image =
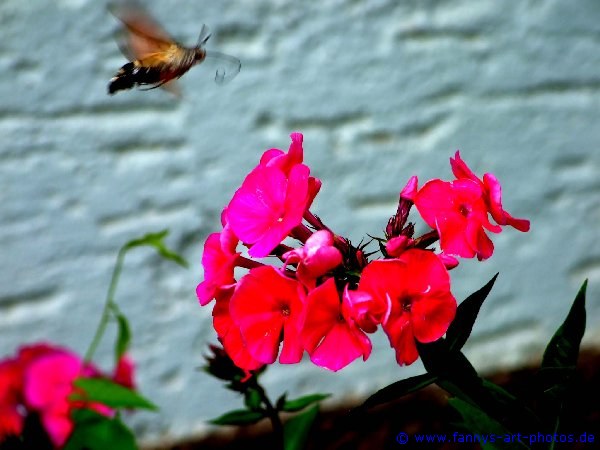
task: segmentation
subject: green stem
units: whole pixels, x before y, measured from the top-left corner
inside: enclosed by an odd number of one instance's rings
[[[122,268],[125,254],[129,247],[126,245],[119,250],[115,266],[113,270],[112,276],[103,310],[100,321],[98,325],[92,341],[85,355],[84,360],[87,363],[91,361],[104,333],[109,320],[111,310],[117,309],[117,307],[114,301],[114,297]]]
[[[267,395],[263,387],[259,384],[257,379],[255,377],[254,381],[255,387],[260,396],[262,402],[265,406],[266,413],[272,425],[275,437],[275,441],[277,446],[282,449],[284,448],[284,431],[283,424],[281,420],[279,415],[279,411],[275,408],[270,400]]]

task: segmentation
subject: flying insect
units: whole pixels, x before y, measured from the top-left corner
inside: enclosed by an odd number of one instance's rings
[[[109,11],[124,24],[119,37],[121,51],[130,61],[123,65],[111,79],[108,86],[108,93],[112,95],[119,91],[136,87],[149,86],[140,90],[148,90],[162,87],[179,97],[179,89],[175,81],[194,66],[203,62],[208,58],[215,60],[218,64],[215,76],[215,83],[220,84],[228,82],[238,74],[241,68],[241,62],[235,57],[218,52],[206,50],[204,46],[210,37],[209,29],[203,24],[197,44],[193,47],[186,47],[172,38],[148,12],[138,3],[133,1],[109,5]]]

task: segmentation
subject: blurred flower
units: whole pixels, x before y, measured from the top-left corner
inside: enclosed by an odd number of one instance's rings
[[[86,363],[78,356],[69,350],[44,342],[21,347],[16,357],[0,361],[0,443],[10,435],[17,436],[24,432],[24,422],[29,414],[36,415],[55,448],[63,448],[74,427],[71,417],[73,409],[88,408],[105,415],[113,415],[113,410],[104,405],[77,400],[71,400],[70,397],[76,390],[73,383],[78,377],[107,377],[91,364]],[[133,364],[127,356],[119,362],[113,380],[128,387],[133,387]]]
[[[24,421],[19,409],[22,402],[21,397],[21,387],[22,383],[20,367],[17,360],[13,359],[6,359],[0,363],[0,442],[10,436],[16,436],[20,435],[23,429]]]
[[[115,368],[112,378],[114,382],[130,389],[136,389],[135,380],[135,364],[131,356],[127,354],[123,354],[119,359]]]

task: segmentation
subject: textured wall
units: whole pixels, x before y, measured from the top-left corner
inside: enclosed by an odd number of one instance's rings
[[[210,325],[210,308],[199,309],[193,292],[201,277],[200,257],[205,236],[219,227],[219,212],[263,150],[272,147],[287,148],[292,130],[305,133],[305,159],[324,184],[314,209],[335,231],[357,240],[367,233],[379,233],[394,210],[398,193],[410,175],[418,174],[421,180],[450,176],[448,159],[458,147],[475,172],[493,171],[503,183],[505,207],[514,215],[532,219],[532,231],[526,235],[509,229],[494,238],[497,253],[486,263],[465,262],[453,274],[453,290],[459,299],[500,271],[500,277],[480,317],[466,352],[480,370],[516,365],[539,357],[548,338],[563,318],[582,279],[590,277],[586,343],[599,343],[600,222],[600,2],[593,0],[466,1],[332,1],[316,2],[227,0],[207,2],[175,0],[147,2],[166,27],[185,42],[194,43],[203,21],[214,31],[208,47],[239,56],[244,66],[235,81],[221,88],[213,83],[211,71],[200,65],[182,79],[184,98],[178,102],[162,91],[120,93],[113,98],[106,95],[106,82],[124,62],[111,36],[116,22],[100,0],[1,0],[0,9],[0,303],[1,356],[12,353],[20,343],[46,338],[84,352],[96,326],[117,251],[122,242],[147,232],[171,228],[168,242],[193,263],[187,271],[154,256],[150,250],[139,250],[128,256],[117,298],[132,323],[141,390],[162,407],[159,413],[138,414],[131,419],[142,439],[181,437],[206,431],[205,420],[239,405],[239,400],[206,375],[196,371],[207,343],[216,339]],[[287,389],[293,397],[317,389],[343,395],[364,395],[396,379],[419,373],[420,365],[398,369],[384,336],[378,334],[372,358],[333,375],[309,364],[272,368],[265,379],[275,394]],[[110,334],[99,356],[102,364],[110,363]]]

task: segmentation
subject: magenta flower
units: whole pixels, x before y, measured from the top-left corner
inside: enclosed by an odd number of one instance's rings
[[[371,343],[367,336],[358,328],[349,314],[349,309],[342,303],[333,278],[329,279],[308,294],[304,320],[301,333],[302,341],[310,356],[312,363],[336,372],[346,366],[357,358],[362,356],[365,361],[371,353]]]
[[[36,411],[40,415],[40,419],[54,445],[60,447],[65,443],[73,428],[73,424],[70,418],[71,407],[68,397],[73,391],[73,381],[81,375],[82,363],[77,356],[67,351],[58,349],[50,353],[35,359],[26,368],[24,374],[24,397],[28,408]]]
[[[412,176],[407,183],[403,189],[400,194],[400,198],[405,200],[414,201],[414,198],[418,190],[418,180],[417,176]]]
[[[203,306],[209,303],[217,294],[219,290],[226,289],[235,283],[234,274],[235,263],[237,258],[240,254],[235,252],[238,242],[238,240],[227,224],[220,233],[213,233],[207,239],[204,246],[204,252],[202,258],[202,263],[204,270],[204,280],[196,287],[196,293],[200,303]]]
[[[303,135],[300,133],[292,133],[290,136],[292,141],[289,148],[288,152],[286,153],[278,149],[271,149],[264,152],[260,161],[260,165],[271,167],[276,167],[283,171],[287,176],[295,165],[302,164],[303,160],[303,148],[302,144],[303,140]]]
[[[290,231],[301,223],[303,215],[309,204],[309,170],[307,166],[300,164],[292,167],[288,177],[283,171],[276,167],[258,166],[247,176],[242,185],[235,193],[227,209],[227,216],[228,222],[236,236],[246,244],[251,245],[249,253],[252,257],[265,257],[284,239],[289,235]]]
[[[303,349],[299,334],[303,308],[305,301],[305,290],[297,280],[285,277],[281,272],[270,266],[263,266],[252,269],[243,277],[239,281],[231,298],[229,309],[234,322],[238,326],[245,345],[252,357],[265,364],[270,364],[276,361],[281,341],[282,345],[279,363],[289,364],[299,362],[302,356]]]
[[[470,258],[476,256],[480,261],[489,258],[493,252],[493,243],[486,234],[484,229],[497,233],[501,231],[500,226],[491,224],[488,218],[488,211],[480,185],[472,180],[460,179],[453,182],[447,182],[437,179],[428,182],[421,188],[414,199],[415,205],[423,219],[427,224],[438,231],[442,251],[447,254]]]
[[[317,279],[330,271],[342,263],[342,254],[334,245],[334,238],[332,233],[327,230],[321,230],[312,234],[307,240],[303,247],[289,251],[283,254],[286,264],[297,264],[297,268],[296,275],[297,279],[310,289],[315,288]]]
[[[403,253],[398,259],[373,261],[363,270],[358,289],[367,292],[381,303],[390,302],[391,308],[389,316],[383,326],[392,346],[396,351],[397,362],[401,365],[412,364],[418,357],[415,339],[424,343],[432,342],[443,336],[456,313],[456,302],[450,291],[450,279],[448,273],[440,259],[433,252],[417,249],[410,249]]]
[[[489,173],[484,174],[483,180],[478,178],[461,158],[458,150],[454,158],[450,158],[450,162],[453,173],[458,179],[469,179],[479,184],[483,190],[486,203],[492,217],[498,224],[503,226],[507,225],[511,226],[520,231],[525,232],[529,231],[530,227],[530,223],[528,220],[515,218],[503,209],[501,195],[501,187],[499,182],[493,174]]]

